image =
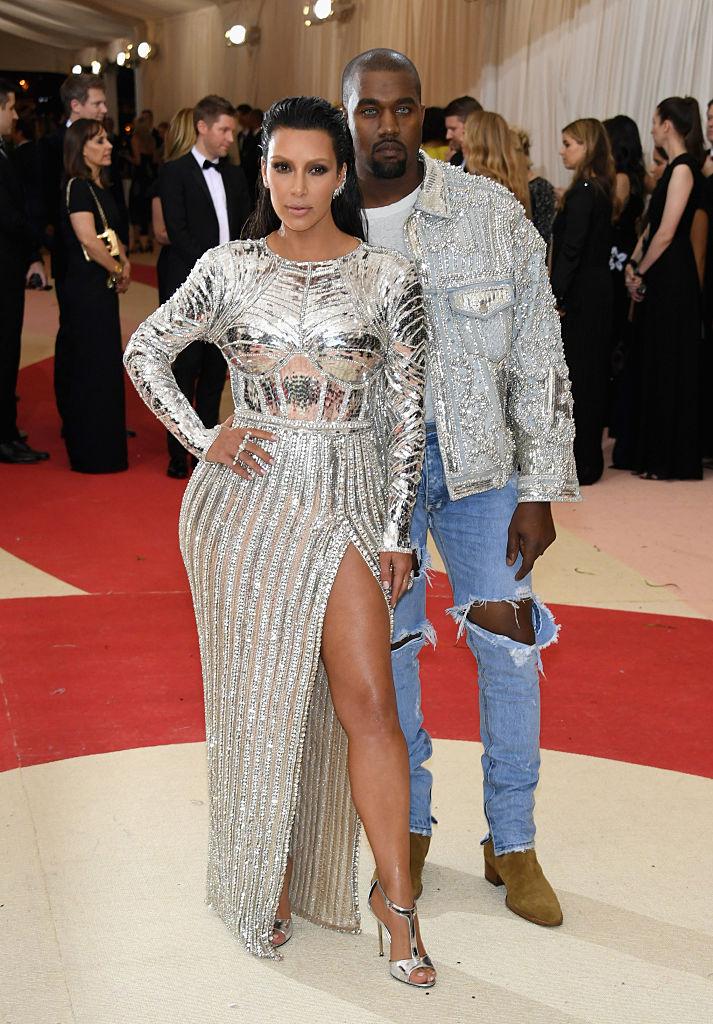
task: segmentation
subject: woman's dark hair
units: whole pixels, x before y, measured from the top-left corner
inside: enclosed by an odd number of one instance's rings
[[[701,124],[701,116],[698,101],[692,97],[678,97],[674,96],[664,100],[657,106],[656,111],[661,121],[668,120],[683,139],[688,153],[700,167],[703,163],[706,155]]]
[[[276,129],[285,128],[308,131],[322,131],[330,136],[339,169],[346,164],[346,177],[343,190],[332,202],[332,213],[336,226],[342,231],[362,240],[366,238],[362,210],[362,199],[356,174],[354,146],[344,113],[322,98],[301,96],[282,99],[274,103],[264,115],[260,142],[263,159],[267,154],[270,140]],[[256,207],[243,228],[242,237],[246,239],[263,238],[279,228],[281,223],[272,205],[269,191],[263,186],[262,175],[258,173]]]
[[[603,121],[610,143],[617,173],[626,174],[629,179],[632,195],[643,195],[643,185],[645,174],[645,170],[642,147],[638,127],[634,121],[626,115],[617,115]]]
[[[445,143],[446,132],[445,121],[445,116],[443,108],[433,107],[426,107],[422,129],[422,140],[423,144],[436,142]]]
[[[67,127],[64,139],[64,168],[67,179],[76,177],[88,180],[92,180],[92,173],[85,160],[83,154],[84,147],[86,143],[97,136],[100,132],[105,130],[101,122],[93,119],[81,118]],[[102,168],[100,172],[100,180],[103,187],[110,185],[109,168]]]

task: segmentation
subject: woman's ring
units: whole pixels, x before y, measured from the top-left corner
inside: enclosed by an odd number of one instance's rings
[[[242,454],[250,440],[250,434],[246,431],[242,439],[239,444],[238,448],[235,455],[233,459],[233,465],[236,465],[240,459],[241,454]]]

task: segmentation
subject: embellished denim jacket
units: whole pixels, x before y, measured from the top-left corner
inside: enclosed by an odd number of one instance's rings
[[[429,328],[427,355],[439,443],[450,497],[455,499],[504,485],[516,469],[520,501],[560,501],[580,499],[573,454],[574,427],[570,383],[562,346],[560,323],[547,273],[544,242],[515,197],[506,188],[484,177],[470,175],[421,153],[425,174],[422,189],[405,229],[407,244],[421,279]]]

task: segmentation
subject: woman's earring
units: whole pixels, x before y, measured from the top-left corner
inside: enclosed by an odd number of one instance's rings
[[[343,193],[345,186],[346,182],[346,178],[344,178],[334,191],[333,194],[333,199],[337,198]]]

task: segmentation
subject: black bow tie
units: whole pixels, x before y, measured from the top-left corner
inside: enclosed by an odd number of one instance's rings
[[[219,163],[215,163],[209,160],[205,159],[202,166],[203,171],[211,168],[217,171],[220,171]]]

